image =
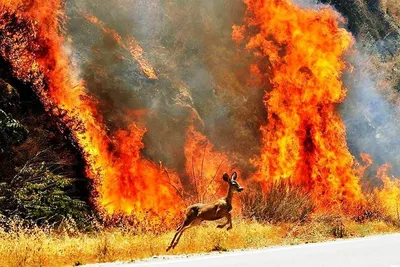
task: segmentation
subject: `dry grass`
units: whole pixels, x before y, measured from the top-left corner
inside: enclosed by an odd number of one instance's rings
[[[302,243],[319,242],[333,239],[337,234],[337,229],[341,229],[343,237],[365,236],[373,234],[394,232],[400,229],[386,223],[377,221],[360,224],[350,220],[340,219],[340,228],[338,228],[336,219],[329,219],[320,217],[311,223],[295,224],[261,224],[254,221],[249,221],[238,219],[234,221],[234,228],[230,231],[215,229],[216,223],[208,223],[203,226],[188,230],[183,236],[179,245],[171,252],[165,254],[165,249],[173,235],[173,231],[157,235],[149,233],[138,234],[130,228],[120,228],[106,229],[91,233],[69,232],[65,231],[60,233],[50,229],[38,228],[31,230],[15,227],[9,232],[0,231],[0,255],[2,266],[70,266],[90,263],[120,261],[128,261],[166,254],[185,254],[249,248],[257,248],[276,245],[289,245]]]
[[[300,222],[305,221],[314,210],[315,208],[309,193],[304,190],[289,183],[282,181],[280,182],[276,182],[271,185],[268,191],[264,193],[259,188],[259,190],[251,188],[241,196],[243,215],[248,218],[253,219],[253,218],[260,222],[278,223],[279,222]]]

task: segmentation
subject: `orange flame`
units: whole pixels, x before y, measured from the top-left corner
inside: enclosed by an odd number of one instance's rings
[[[214,200],[216,196],[220,196],[226,192],[226,185],[221,178],[223,173],[232,170],[232,165],[228,157],[223,153],[214,151],[214,146],[207,138],[207,137],[196,131],[193,125],[190,125],[187,130],[187,137],[185,145],[186,171],[189,176],[191,184],[194,186],[196,201],[203,202]]]
[[[353,37],[338,25],[344,21],[335,11],[328,7],[317,9],[302,9],[289,0],[264,1],[260,0],[244,0],[248,7],[246,25],[241,27],[237,26],[233,28],[233,38],[238,41],[247,40],[247,49],[253,52],[260,62],[257,67],[252,67],[254,73],[266,82],[267,78],[274,89],[266,92],[264,101],[268,114],[268,124],[261,127],[262,137],[262,153],[260,158],[254,162],[258,168],[256,179],[266,187],[274,180],[287,179],[310,190],[315,201],[321,209],[339,206],[344,212],[354,212],[363,200],[359,180],[353,167],[354,161],[347,147],[345,136],[345,127],[335,108],[337,104],[342,102],[346,94],[341,81],[341,74],[346,66],[343,56],[353,43]],[[270,73],[261,69],[271,69]]]
[[[364,164],[363,165],[359,164],[358,165],[357,172],[359,177],[363,177],[367,169],[372,165],[373,161],[371,155],[365,153],[361,153],[360,156]]]
[[[312,192],[313,199],[320,209],[338,208],[347,213],[355,213],[364,201],[359,178],[372,163],[372,159],[366,154],[360,155],[366,164],[358,169],[354,168],[354,161],[348,150],[345,138],[345,127],[335,108],[337,104],[342,102],[346,94],[340,79],[341,73],[347,68],[342,56],[351,47],[353,40],[350,34],[338,26],[343,19],[330,8],[325,7],[318,10],[301,9],[289,0],[246,0],[248,14],[245,26],[234,26],[232,37],[237,42],[247,41],[247,47],[259,60],[259,64],[250,66],[251,72],[260,79],[266,90],[264,101],[268,114],[268,123],[262,126],[262,155],[253,161],[258,170],[254,177],[265,189],[275,180],[286,179],[304,187]],[[127,128],[112,132],[107,128],[97,107],[97,101],[86,92],[85,84],[74,76],[64,47],[64,37],[60,34],[59,19],[63,19],[61,0],[42,1],[38,0],[4,0],[0,5],[0,34],[6,38],[0,38],[0,54],[11,66],[16,77],[32,86],[48,111],[61,119],[71,132],[73,140],[80,148],[86,161],[86,175],[94,180],[96,190],[95,201],[100,210],[108,214],[121,213],[143,218],[150,214],[155,217],[172,219],[182,209],[182,186],[176,173],[143,158],[141,152],[144,147],[142,140],[146,131],[145,127],[132,121]],[[226,188],[221,178],[221,173],[232,169],[233,164],[225,153],[215,151],[211,142],[191,125],[187,130],[187,137],[185,146],[186,172],[196,192],[197,201],[208,201],[225,192]],[[133,37],[123,39],[115,30],[108,28],[94,16],[86,15],[87,19],[109,35],[137,61],[143,72],[149,79],[157,79],[154,69],[143,57],[143,51]],[[379,192],[381,202],[392,215],[398,214],[400,187],[398,180],[390,179],[386,173],[388,165],[384,165],[377,173],[385,185]],[[126,113],[138,116],[144,112],[131,110]],[[266,84],[273,85],[271,91]]]
[[[388,169],[391,167],[390,164],[384,164],[379,168],[377,172],[377,176],[382,180],[383,184],[383,188],[380,190],[378,190],[378,197],[381,205],[385,210],[388,215],[400,222],[400,179],[393,177],[389,177],[387,174]]]
[[[121,212],[129,215],[135,212],[135,216],[139,217],[149,210],[158,216],[163,217],[176,214],[180,211],[181,201],[178,193],[180,184],[175,174],[161,169],[153,163],[141,157],[140,152],[143,148],[142,137],[146,130],[133,123],[129,126],[128,130],[121,130],[110,134],[104,125],[96,107],[96,101],[87,94],[83,82],[75,79],[70,68],[68,58],[63,49],[64,38],[59,33],[58,18],[63,15],[61,11],[61,4],[59,0],[45,1],[31,0],[28,4],[23,1],[14,1],[8,0],[0,6],[0,31],[8,38],[2,38],[0,42],[0,53],[11,65],[15,76],[25,82],[32,83],[33,87],[47,110],[60,117],[71,131],[74,139],[81,149],[86,161],[86,169],[87,175],[95,180],[98,195],[96,201],[100,210],[104,210],[110,213]]]
[[[225,153],[216,151],[214,150],[214,146],[207,138],[207,137],[195,130],[194,125],[188,126],[185,146],[186,168],[186,172],[189,176],[191,185],[194,185],[194,198],[189,202],[208,202],[215,201],[217,198],[225,196],[228,186],[223,180],[222,177],[223,173],[228,172],[230,175],[233,170],[233,164],[229,157]],[[240,207],[240,199],[235,197],[232,204],[233,208],[233,213],[239,214],[241,210]],[[235,170],[238,174],[240,184],[244,185],[243,177],[241,177],[240,170]]]

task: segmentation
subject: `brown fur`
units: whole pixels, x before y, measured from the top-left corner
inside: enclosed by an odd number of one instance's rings
[[[222,228],[229,224],[227,230],[232,229],[232,223],[230,211],[232,210],[232,199],[234,191],[240,192],[244,189],[236,182],[237,175],[235,171],[232,175],[232,178],[229,178],[229,175],[225,173],[223,176],[224,181],[228,183],[229,187],[226,196],[208,204],[198,203],[190,206],[186,209],[184,222],[178,227],[173,239],[172,240],[166,251],[168,251],[173,248],[177,245],[184,231],[194,226],[200,225],[202,221],[212,221],[224,218],[228,219],[226,222],[217,226],[217,228]]]

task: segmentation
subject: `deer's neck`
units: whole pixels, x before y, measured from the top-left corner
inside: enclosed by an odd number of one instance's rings
[[[230,186],[229,186],[225,199],[229,207],[230,206],[231,206],[233,195],[233,188]]]

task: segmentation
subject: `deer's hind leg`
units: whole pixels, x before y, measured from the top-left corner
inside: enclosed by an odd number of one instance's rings
[[[177,231],[174,236],[170,244],[167,248],[166,251],[168,251],[172,248],[176,248],[175,247],[179,241],[180,238],[183,233],[186,229],[191,227],[196,218],[196,216],[188,216],[184,221],[177,229]]]
[[[168,252],[172,247],[173,249],[173,245],[175,241],[175,240],[179,233],[181,233],[182,230],[186,221],[184,221],[177,229],[177,231],[174,236],[170,244],[167,248],[166,251]]]
[[[172,247],[173,248],[175,248],[179,241],[181,237],[184,232],[185,231],[190,228],[194,226],[200,225],[200,224],[202,220],[200,219],[196,219],[192,221],[189,225],[185,226],[181,229],[177,238],[175,242]]]

